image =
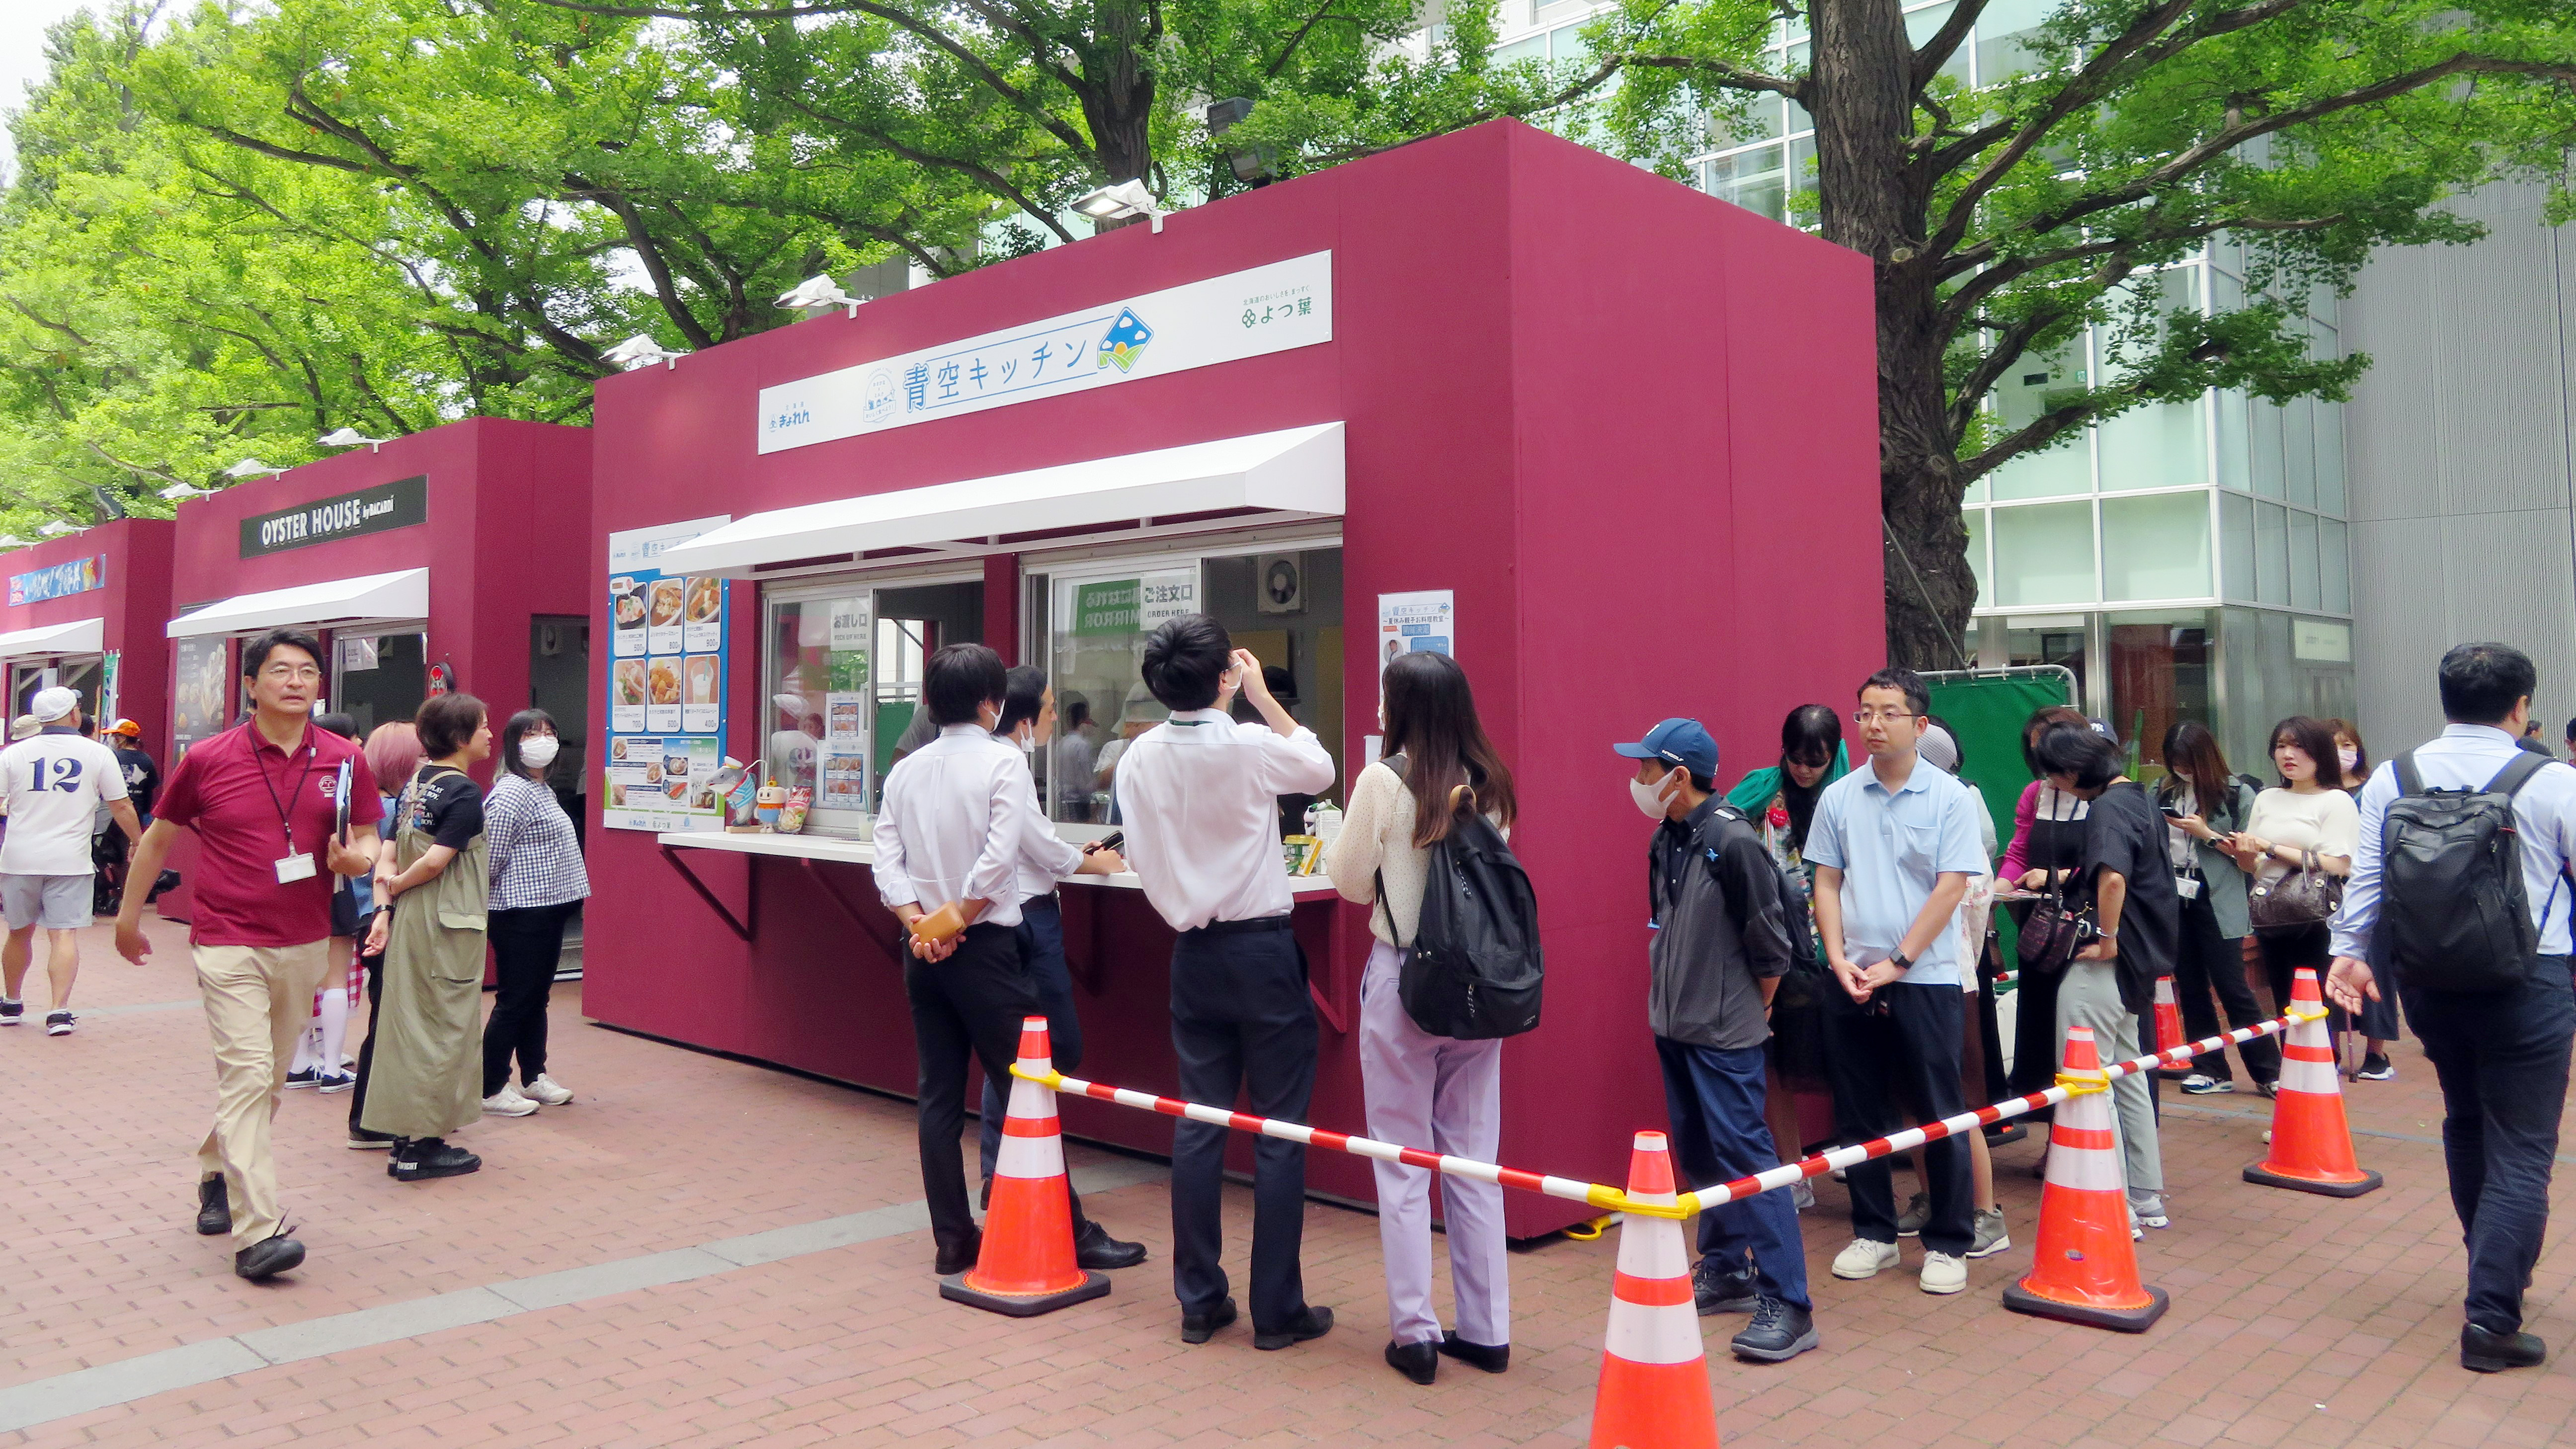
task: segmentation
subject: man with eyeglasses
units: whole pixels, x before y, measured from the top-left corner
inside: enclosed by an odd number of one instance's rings
[[[321,645],[308,634],[277,628],[244,643],[242,663],[250,720],[193,745],[171,773],[154,821],[135,849],[133,877],[154,880],[182,828],[199,836],[191,940],[197,978],[215,1048],[218,1102],[214,1125],[198,1152],[199,1234],[230,1233],[237,1275],[259,1281],[298,1266],[305,1254],[282,1220],[270,1136],[292,1050],[326,966],[334,876],[363,876],[375,863],[381,807],[357,744],[308,724],[322,686]],[[118,952],[140,965],[152,949],[139,928],[145,893],[127,892],[116,920]],[[343,764],[354,781],[340,800]],[[348,828],[343,839],[339,816],[345,802]]]
[[[1870,763],[1828,786],[1818,801],[1803,858],[1816,869],[1814,908],[1820,943],[1843,994],[1828,994],[1825,1010],[1826,1063],[1839,1131],[1850,1142],[1898,1131],[1900,1099],[1924,1122],[1964,1111],[1961,1084],[1965,1010],[1953,917],[1973,875],[1988,869],[1975,813],[1983,807],[1974,791],[1917,755],[1929,711],[1928,690],[1914,671],[1890,667],[1864,682],[1855,715]],[[1965,1141],[1953,1135],[1925,1146],[1931,1213],[1919,1232],[1926,1254],[1919,1284],[1925,1293],[1954,1294],[1966,1286],[1965,1256],[1973,1243],[1970,1161]],[[1848,1169],[1855,1239],[1833,1261],[1834,1276],[1858,1280],[1898,1266],[1898,1227],[1888,1161],[1883,1157]]]

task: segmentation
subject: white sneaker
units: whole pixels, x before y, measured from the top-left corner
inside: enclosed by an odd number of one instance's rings
[[[1927,1251],[1920,1277],[1920,1286],[1925,1293],[1946,1295],[1961,1292],[1967,1285],[1967,1275],[1964,1258],[1935,1251]]]
[[[523,1095],[506,1083],[500,1091],[483,1099],[482,1106],[485,1114],[516,1117],[532,1114],[539,1109],[540,1103]]]
[[[542,1073],[537,1079],[516,1089],[522,1095],[544,1106],[554,1107],[568,1104],[574,1100],[574,1093],[554,1081],[550,1076]]]
[[[1897,1267],[1900,1262],[1899,1250],[1894,1243],[1882,1243],[1864,1238],[1855,1238],[1833,1261],[1831,1271],[1835,1277],[1847,1279],[1866,1279],[1883,1270]]]

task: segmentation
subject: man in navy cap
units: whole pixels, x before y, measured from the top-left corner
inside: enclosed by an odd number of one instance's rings
[[[1615,751],[1638,762],[1629,787],[1640,810],[1656,822],[1648,855],[1652,969],[1648,1009],[1666,1089],[1674,1151],[1691,1187],[1711,1186],[1775,1167],[1780,1159],[1765,1116],[1767,1007],[1792,958],[1779,871],[1751,823],[1713,793],[1719,752],[1707,730],[1695,720],[1674,717]],[[1699,1217],[1700,1259],[1692,1278],[1699,1313],[1751,1312],[1755,1321],[1730,1344],[1740,1359],[1781,1362],[1817,1346],[1796,1211],[1784,1191],[1718,1206]]]

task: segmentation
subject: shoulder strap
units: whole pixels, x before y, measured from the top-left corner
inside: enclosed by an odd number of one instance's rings
[[[2422,793],[2423,787],[2421,775],[2416,763],[2414,752],[2410,750],[2398,756],[2394,763],[2395,776],[2400,798]]]
[[[1405,755],[1400,752],[1392,755],[1382,756],[1379,763],[1385,766],[1401,781],[1407,777],[1408,762]]]
[[[2485,787],[2487,792],[2515,796],[2550,760],[2533,752],[2516,748],[2516,758],[2501,768]]]

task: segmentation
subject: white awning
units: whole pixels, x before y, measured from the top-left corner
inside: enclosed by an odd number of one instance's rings
[[[100,653],[104,651],[102,618],[92,618],[68,623],[44,626],[0,634],[0,659],[7,659]]]
[[[747,576],[768,565],[877,551],[963,543],[985,548],[993,536],[1098,528],[1130,528],[1153,518],[1250,510],[1304,517],[1337,517],[1344,511],[1344,425],[1336,422],[751,514],[669,550],[654,560],[662,574]]]
[[[361,620],[408,620],[425,618],[429,605],[429,569],[419,568],[237,596],[198,608],[168,623],[169,638],[242,633],[283,626],[336,624]]]

